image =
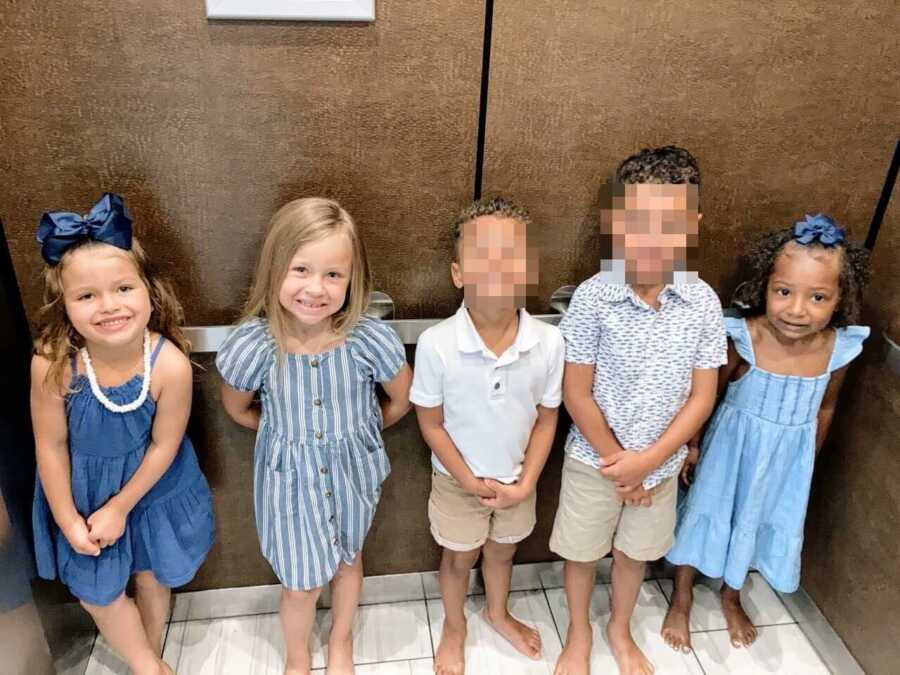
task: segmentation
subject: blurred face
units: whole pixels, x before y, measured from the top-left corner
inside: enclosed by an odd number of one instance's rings
[[[88,345],[111,347],[127,345],[142,340],[144,330],[148,324],[152,310],[152,306],[148,290],[131,258],[118,248],[103,244],[97,244],[79,248],[71,252],[65,259],[61,276],[63,287],[66,312],[75,329],[85,340]]]
[[[625,262],[626,278],[628,283],[645,285],[671,282],[674,271],[687,269],[688,257],[697,247],[700,215],[698,211],[698,190],[695,184],[626,184],[623,195],[612,196],[611,207],[601,212],[601,226],[604,234],[611,236],[613,257]]]
[[[526,297],[537,282],[537,262],[535,252],[528,249],[526,228],[524,224],[515,219],[495,216],[481,216],[463,225],[459,249],[459,262],[451,263],[451,274],[456,287],[464,289],[466,306],[478,309],[501,308],[516,308],[524,305]]]
[[[352,262],[352,247],[349,237],[343,233],[335,233],[317,241],[301,246],[293,256],[279,292],[279,302],[293,320],[304,326],[313,326],[337,313],[344,306],[350,281]]]
[[[767,285],[766,300],[766,316],[771,325],[784,337],[790,339],[804,338],[824,329],[828,326],[840,300],[839,280],[843,253],[835,249],[810,248],[790,241],[777,258]]]

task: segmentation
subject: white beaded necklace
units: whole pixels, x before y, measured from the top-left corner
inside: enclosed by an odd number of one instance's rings
[[[143,343],[143,379],[140,393],[134,401],[124,404],[117,404],[107,398],[99,386],[87,348],[83,347],[80,351],[92,392],[104,407],[115,413],[126,413],[136,410],[142,406],[148,395],[150,383],[150,363],[151,359],[150,350],[150,335],[149,330],[145,329]]]

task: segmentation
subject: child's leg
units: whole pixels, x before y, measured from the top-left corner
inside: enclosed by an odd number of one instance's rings
[[[150,644],[156,653],[160,654],[162,650],[162,637],[169,614],[170,606],[171,590],[159,583],[152,571],[142,571],[135,574],[135,601]]]
[[[723,583],[721,594],[722,609],[725,617],[732,647],[738,648],[750,646],[757,638],[757,630],[741,605],[740,590],[733,589],[728,584]]]
[[[328,645],[328,675],[341,675],[353,672],[353,625],[361,593],[363,580],[363,568],[361,553],[356,556],[352,565],[341,563],[335,576],[331,581],[332,625]]]
[[[482,549],[482,569],[485,585],[487,606],[485,614],[490,624],[520,652],[533,659],[539,659],[541,652],[541,640],[537,631],[527,626],[511,616],[508,610],[508,598],[511,581],[513,559],[517,544],[501,544],[488,539]]]
[[[309,675],[311,667],[311,659],[309,643],[316,616],[316,603],[321,591],[321,587],[309,591],[297,590],[292,590],[282,587],[280,617],[284,634],[287,655],[285,670],[285,675]]]
[[[690,616],[693,600],[693,587],[696,575],[696,569],[687,565],[680,565],[676,567],[675,584],[671,607],[666,614],[661,633],[667,644],[674,649],[686,652],[691,649],[690,627]]]
[[[440,642],[436,652],[434,670],[437,675],[464,675],[465,643],[467,631],[464,607],[468,588],[469,574],[480,552],[478,548],[471,551],[457,552],[444,547],[439,576],[442,599],[445,615]]]
[[[611,650],[622,675],[651,675],[655,669],[634,641],[630,629],[630,623],[635,605],[645,576],[646,562],[633,559],[614,547],[613,552],[612,583],[612,602],[611,615],[607,628],[607,634]]]
[[[159,657],[149,642],[140,614],[134,602],[123,593],[118,598],[108,605],[103,606],[82,602],[82,605],[94,620],[101,634],[113,650],[122,657],[136,675],[170,675],[173,671]]]
[[[564,579],[567,602],[570,617],[565,646],[555,668],[554,675],[590,675],[590,659],[593,636],[590,621],[590,609],[596,575],[597,561],[581,562],[565,560]]]

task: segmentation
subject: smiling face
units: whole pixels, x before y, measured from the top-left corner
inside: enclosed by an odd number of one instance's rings
[[[152,308],[149,292],[134,263],[127,253],[107,244],[95,244],[74,249],[64,260],[61,276],[66,313],[76,331],[82,336],[89,347],[93,344],[108,347],[125,346],[141,339],[150,319]]]
[[[279,290],[278,299],[281,306],[287,313],[290,322],[296,322],[307,327],[316,325],[340,311],[345,302],[351,277],[353,252],[349,237],[344,232],[338,232],[300,247],[295,253],[288,266],[288,270]]]
[[[770,324],[785,338],[798,339],[810,336],[824,329],[829,325],[840,300],[840,274],[843,254],[840,250],[808,247],[790,241],[778,256],[768,281],[766,295],[766,316]]]

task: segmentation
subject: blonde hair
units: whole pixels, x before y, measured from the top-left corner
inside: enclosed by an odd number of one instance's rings
[[[45,381],[63,390],[64,376],[67,364],[73,355],[85,344],[83,338],[75,329],[66,313],[62,275],[65,266],[73,251],[85,248],[109,245],[87,240],[68,249],[57,265],[44,267],[44,303],[39,313],[41,328],[35,350],[51,362]],[[188,356],[191,347],[181,328],[184,321],[183,309],[168,281],[159,276],[136,237],[132,239],[132,246],[130,250],[117,249],[132,262],[148,291],[152,309],[147,328],[164,336]]]
[[[281,352],[286,351],[287,326],[288,313],[279,302],[280,289],[289,270],[290,262],[301,247],[338,233],[346,234],[352,245],[352,264],[346,298],[340,310],[331,316],[332,328],[340,334],[346,334],[356,325],[367,307],[373,284],[372,275],[365,250],[352,217],[336,202],[327,198],[309,197],[291,201],[280,208],[271,219],[267,236],[263,245],[253,285],[241,321],[256,317],[264,317],[268,320],[269,328]]]

